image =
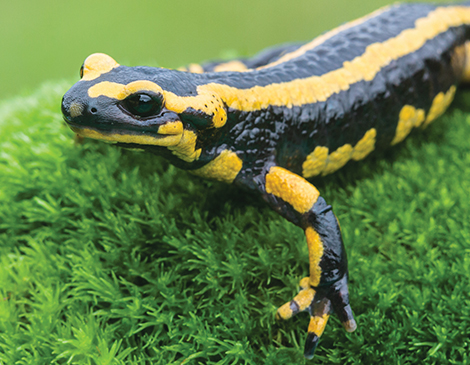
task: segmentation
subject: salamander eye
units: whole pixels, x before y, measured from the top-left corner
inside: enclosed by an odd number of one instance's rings
[[[83,78],[84,72],[84,64],[82,64],[82,66],[80,67],[79,76],[80,74],[80,79]]]
[[[157,94],[137,93],[131,95],[124,99],[121,105],[126,111],[134,116],[144,118],[152,116],[159,114],[162,108],[163,104],[162,96]]]

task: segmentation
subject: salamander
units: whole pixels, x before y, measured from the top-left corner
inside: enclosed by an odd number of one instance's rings
[[[347,258],[338,221],[331,207],[308,179],[333,173],[351,160],[360,161],[374,151],[398,144],[415,128],[424,128],[443,113],[451,103],[458,84],[470,82],[470,2],[450,5],[414,4],[397,4],[388,6],[319,36],[310,42],[283,45],[269,49],[251,58],[192,65],[180,70],[146,67],[125,67],[105,54],[93,54],[86,59],[80,71],[81,78],[62,98],[62,111],[66,122],[77,135],[116,143],[121,147],[137,148],[163,156],[176,166],[201,177],[232,184],[257,193],[279,214],[304,230],[307,243],[310,269],[309,276],[300,280],[300,292],[277,310],[277,319],[287,319],[305,310],[310,314],[304,356],[311,359],[330,315],[334,312],[349,333],[357,328],[349,298]]]

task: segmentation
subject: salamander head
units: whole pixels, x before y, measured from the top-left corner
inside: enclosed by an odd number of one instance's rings
[[[215,92],[208,92],[207,84],[203,91],[199,90],[193,74],[179,71],[158,68],[121,66],[109,56],[102,54],[93,54],[86,59],[80,71],[81,80],[74,85],[64,96],[62,102],[62,110],[65,120],[76,133],[82,136],[123,144],[133,147],[163,147],[171,151],[173,155],[187,162],[197,160],[201,152],[198,143],[198,137],[207,129],[222,127],[226,123],[227,115],[225,105]]]

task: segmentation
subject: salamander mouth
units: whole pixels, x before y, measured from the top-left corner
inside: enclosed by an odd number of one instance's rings
[[[80,136],[104,141],[109,143],[113,143],[139,145],[148,145],[169,147],[177,145],[181,141],[183,133],[178,130],[180,129],[173,128],[173,130],[164,130],[165,133],[151,132],[143,130],[134,130],[114,128],[109,128],[103,129],[95,127],[74,124],[66,119],[65,120],[71,129]]]

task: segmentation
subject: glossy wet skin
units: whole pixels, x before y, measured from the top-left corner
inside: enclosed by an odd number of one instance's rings
[[[335,312],[347,331],[354,331],[356,325],[349,301],[347,261],[337,217],[318,191],[306,178],[333,173],[351,160],[362,160],[375,150],[400,143],[414,128],[426,126],[442,114],[452,101],[458,83],[468,81],[468,41],[470,37],[470,8],[466,6],[438,6],[422,4],[404,4],[388,7],[326,33],[311,42],[293,49],[282,47],[269,54],[271,61],[254,69],[240,69],[240,62],[212,65],[208,69],[222,68],[224,72],[205,72],[205,67],[193,67],[196,73],[145,67],[125,68],[106,55],[92,55],[85,61],[82,78],[64,97],[63,109],[66,120],[80,135],[137,146],[162,154],[173,163],[203,177],[215,179],[256,191],[275,211],[304,230],[309,252],[310,276],[302,280],[300,293],[277,311],[278,318],[286,319],[302,311],[310,312],[310,322],[304,355],[311,359],[330,314]]]
[[[101,96],[93,98],[88,95],[89,83],[94,82],[86,79],[75,84],[64,96],[62,102],[62,110],[65,120],[76,133],[83,135],[105,140],[111,140],[126,143],[134,143],[139,141],[145,144],[167,146],[177,144],[181,138],[183,130],[183,125],[177,114],[166,108],[161,94],[148,90],[132,93],[121,100]]]

